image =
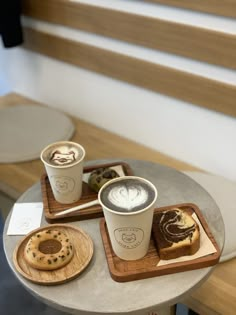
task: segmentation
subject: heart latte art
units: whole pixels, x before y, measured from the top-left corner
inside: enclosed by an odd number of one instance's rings
[[[135,185],[125,186],[121,184],[116,186],[109,192],[108,196],[108,200],[114,205],[125,209],[129,211],[136,207],[141,205],[145,203],[147,201],[148,197],[148,192],[141,185],[137,184]]]
[[[137,211],[145,208],[153,201],[155,197],[155,193],[149,185],[144,182],[139,181],[135,179],[128,179],[126,180],[118,181],[106,187],[102,194],[101,198],[103,203],[109,208],[115,211],[124,212],[128,212]]]

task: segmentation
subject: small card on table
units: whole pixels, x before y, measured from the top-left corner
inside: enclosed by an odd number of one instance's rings
[[[33,230],[40,227],[41,223],[42,216],[43,210],[43,203],[41,202],[34,203],[36,202],[32,203],[15,203],[12,212],[8,228],[7,235],[25,235],[32,231]]]

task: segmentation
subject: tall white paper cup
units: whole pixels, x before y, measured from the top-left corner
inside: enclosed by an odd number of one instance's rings
[[[156,187],[149,181],[143,178],[135,176],[124,176],[126,177],[116,178],[111,180],[104,185],[100,190],[98,196],[99,201],[103,209],[105,219],[112,247],[116,255],[120,258],[126,260],[136,260],[145,256],[148,251],[150,240],[154,209],[158,194]],[[142,190],[143,185],[148,188],[150,200],[142,204],[140,189]],[[134,183],[135,185],[127,185],[127,180]],[[114,203],[107,202],[107,198],[111,198]],[[137,207],[139,200],[142,205]],[[130,211],[133,203],[133,207],[134,211]],[[123,207],[123,208],[119,210],[119,205]],[[109,194],[106,192],[110,191]]]
[[[44,148],[41,153],[41,159],[44,164],[48,177],[52,190],[54,197],[59,203],[65,204],[69,204],[75,202],[79,200],[82,194],[82,189],[83,167],[85,155],[85,149],[79,144],[74,142],[68,141],[60,141],[51,144]],[[60,158],[66,162],[61,164],[57,165],[52,161],[52,154],[57,154],[59,164]]]

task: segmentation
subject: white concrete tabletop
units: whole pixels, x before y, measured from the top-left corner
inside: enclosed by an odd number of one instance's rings
[[[22,236],[10,236],[6,235],[11,213],[10,213],[6,221],[3,236],[4,247],[7,259],[10,266],[15,275],[24,286],[35,296],[47,304],[63,311],[74,314],[145,314],[149,311],[155,311],[174,304],[181,300],[189,294],[205,280],[207,279],[214,267],[210,267],[146,279],[120,283],[113,280],[110,275],[107,264],[100,233],[99,223],[100,219],[93,219],[89,220],[72,222],[70,223],[81,228],[89,234],[93,240],[94,244],[94,255],[91,262],[85,271],[77,278],[67,283],[54,286],[45,286],[32,283],[27,280],[17,273],[14,266],[12,257],[15,247],[22,238]],[[222,250],[224,242],[224,223],[219,209],[217,205],[210,195],[196,182],[185,174],[168,167],[158,164],[145,161],[129,160],[123,159],[123,161],[129,164],[133,171],[134,175],[140,176],[152,181],[157,188],[159,193],[157,205],[159,207],[168,205],[188,202],[197,204],[203,214],[220,249]],[[16,202],[37,202],[42,201],[40,184],[38,183],[24,193]],[[87,161],[86,165],[100,164],[112,161],[110,160]],[[43,218],[41,226],[48,224]]]

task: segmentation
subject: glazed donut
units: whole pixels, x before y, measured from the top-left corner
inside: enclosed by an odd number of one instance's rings
[[[60,231],[52,229],[45,229],[47,230],[40,231],[33,234],[27,243],[24,250],[24,256],[27,263],[32,267],[36,269],[43,270],[54,270],[62,267],[66,265],[72,258],[74,253],[74,249],[72,244],[66,234]]]

